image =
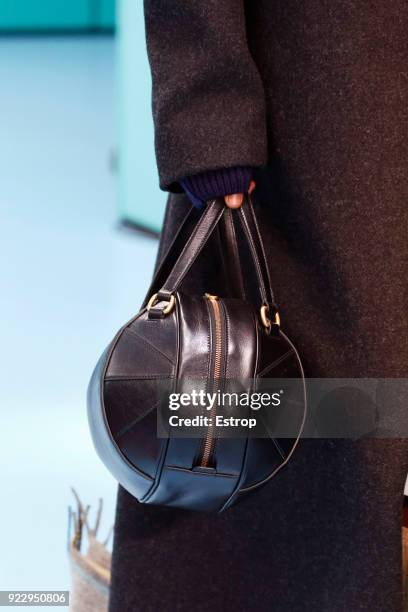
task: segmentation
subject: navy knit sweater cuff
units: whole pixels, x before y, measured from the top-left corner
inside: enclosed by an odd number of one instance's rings
[[[238,166],[236,167],[214,170],[209,171],[181,179],[180,183],[186,193],[194,206],[198,208],[203,208],[208,200],[214,198],[237,193],[247,193],[252,176],[252,167]]]

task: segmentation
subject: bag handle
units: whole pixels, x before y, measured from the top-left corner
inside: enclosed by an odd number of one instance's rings
[[[182,282],[224,214],[228,214],[228,210],[222,197],[209,202],[204,212],[196,225],[160,289],[158,281],[163,277],[162,271],[163,266],[168,269],[167,260],[173,260],[173,255],[176,249],[175,244],[179,242],[178,238],[183,231],[184,223],[181,228],[166,255],[160,268],[156,274],[151,286],[150,300],[145,300],[144,304],[149,312],[149,318],[162,318],[171,312],[175,303],[175,293],[179,288]],[[272,289],[261,236],[249,196],[245,195],[243,204],[238,211],[232,213],[237,215],[242,225],[248,244],[257,276],[261,302],[260,310],[262,322],[266,328],[270,329],[272,323],[279,325],[279,317]]]
[[[159,291],[165,282],[185,246],[195,227],[200,220],[200,211],[196,208],[192,206],[183,219],[172,241],[166,250],[164,254],[160,259],[147,293],[142,304],[143,309],[147,304],[152,295]]]
[[[236,230],[233,217],[233,210],[227,208],[218,226],[218,248],[223,268],[228,290],[228,296],[246,301],[247,297],[237,238]]]
[[[273,291],[264,247],[261,234],[252,203],[249,194],[244,199],[244,203],[237,211],[249,245],[257,275],[261,297],[262,297],[261,316],[264,325],[267,326],[267,321],[271,319],[279,326],[280,324],[278,309]]]

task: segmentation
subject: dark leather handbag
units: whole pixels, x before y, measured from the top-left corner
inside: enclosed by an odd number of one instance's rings
[[[242,208],[230,212],[221,198],[211,201],[191,231],[191,216],[185,221],[163,259],[139,313],[122,327],[101,357],[93,373],[88,390],[88,417],[95,447],[102,460],[121,485],[142,503],[159,504],[189,509],[221,512],[268,482],[289,460],[298,442],[305,418],[306,396],[302,366],[297,350],[281,329],[260,234],[252,204],[247,196]],[[273,435],[229,437],[217,436],[212,425],[205,429],[202,438],[173,436],[161,437],[157,436],[157,415],[163,393],[163,382],[173,390],[188,379],[202,380],[205,384],[230,379],[260,381],[263,377],[301,380],[300,390],[294,402],[299,407],[295,433],[277,440]],[[226,251],[236,270],[239,262],[235,228],[238,223],[249,247],[259,291],[258,304],[235,298],[206,295],[188,295],[179,288],[216,227],[222,225]]]

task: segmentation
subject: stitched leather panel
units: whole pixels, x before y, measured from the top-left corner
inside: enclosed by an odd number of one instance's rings
[[[177,339],[175,319],[175,314],[173,313],[168,316],[157,321],[148,321],[146,313],[138,318],[127,328],[123,332],[110,359],[106,374],[107,378],[120,376],[127,377],[141,378],[147,375],[151,377],[170,376],[174,375],[175,354],[177,343]]]
[[[135,469],[124,457],[118,450],[116,443],[111,434],[110,429],[107,425],[104,403],[104,395],[102,387],[103,383],[103,376],[107,361],[112,347],[109,345],[102,355],[97,364],[92,375],[89,385],[87,398],[88,418],[94,444],[97,452],[101,459],[107,466],[114,477],[133,495],[137,498],[143,497],[150,489],[153,483],[151,477],[145,472]]]
[[[291,347],[286,343],[280,335],[273,335],[259,334],[259,353],[257,369],[257,376],[267,377],[265,378],[298,376],[297,360],[294,358],[295,354]]]
[[[146,416],[135,424],[123,429],[115,439],[121,451],[130,462],[144,472],[153,478],[155,477],[163,443],[163,440],[157,438],[157,415],[155,410],[151,410]]]

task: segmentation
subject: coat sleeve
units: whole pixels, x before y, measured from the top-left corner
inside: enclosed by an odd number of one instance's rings
[[[156,154],[161,189],[180,192],[178,181],[182,178],[210,170],[235,166],[260,166],[266,164],[267,148],[264,92],[260,76],[247,46],[244,0],[144,0],[147,46],[152,75],[152,99]]]

